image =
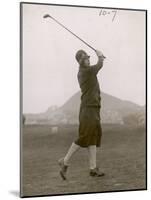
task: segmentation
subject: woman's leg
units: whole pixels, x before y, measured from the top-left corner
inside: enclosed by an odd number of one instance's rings
[[[76,144],[73,142],[70,147],[67,153],[64,158],[64,164],[67,165],[68,165],[71,158],[73,154],[79,150],[80,146]]]
[[[61,166],[60,174],[63,179],[64,180],[68,179],[67,178],[66,175],[69,163],[69,161],[74,153],[78,150],[79,150],[80,146],[76,144],[73,142],[64,158],[59,159],[58,164],[59,162],[60,168]]]
[[[88,148],[88,153],[89,161],[89,165],[90,169],[95,169],[96,167],[96,145],[90,145]]]
[[[100,171],[96,164],[96,158],[97,150],[96,145],[92,145],[88,147],[89,159],[90,174],[90,176],[96,177],[100,177],[106,175],[104,173]]]

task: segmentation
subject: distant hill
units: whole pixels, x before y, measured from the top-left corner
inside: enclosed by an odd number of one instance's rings
[[[25,115],[27,124],[78,124],[79,109],[80,105],[81,92],[80,91],[76,93],[70,98],[60,107],[53,106],[49,107],[45,113],[33,114],[27,114]],[[125,121],[125,116],[127,121],[129,121],[126,116],[134,115],[141,116],[141,121],[145,121],[145,106],[140,106],[136,104],[129,101],[125,101],[110,95],[103,92],[101,94],[101,119],[102,123],[104,123],[123,124]]]
[[[108,110],[122,112],[121,114],[123,115],[135,112],[141,109],[142,107],[136,104],[129,101],[124,101],[118,98],[112,96],[108,94],[102,92],[101,95],[101,103],[102,111]],[[75,94],[61,107],[59,109],[65,113],[76,112],[77,112],[80,104],[81,93],[80,91]]]
[[[101,114],[102,122],[105,123],[123,123],[123,117],[127,116],[128,115],[140,112],[142,112],[143,108],[143,107],[129,101],[125,101],[110,95],[103,92],[101,94]],[[59,108],[60,112],[65,113],[65,115],[69,117],[69,120],[73,120],[78,119],[79,109],[80,104],[81,92],[79,91],[68,100],[63,106]]]

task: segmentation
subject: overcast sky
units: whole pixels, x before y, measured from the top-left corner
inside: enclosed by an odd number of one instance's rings
[[[54,17],[62,23],[97,49],[101,50],[107,58],[104,63],[103,69],[99,72],[98,77],[100,85],[102,91],[122,99],[131,101],[141,105],[145,105],[145,13],[141,11],[128,11],[118,10],[114,19],[114,10],[104,9],[111,14],[99,15],[102,9],[53,6],[24,4],[23,7],[23,113],[36,113],[46,111],[49,106],[56,105],[60,106],[76,92],[80,89],[77,80],[78,64],[75,59],[75,53],[80,49],[86,50],[91,57],[90,61],[93,65],[97,62],[97,58],[94,52],[65,30],[49,18],[47,19],[43,19],[43,15],[48,13]]]

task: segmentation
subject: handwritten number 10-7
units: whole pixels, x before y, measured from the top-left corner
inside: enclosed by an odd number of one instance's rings
[[[106,16],[112,14],[113,14],[112,21],[113,22],[116,16],[117,12],[117,10],[108,11],[106,10],[101,9],[99,13],[99,16]]]

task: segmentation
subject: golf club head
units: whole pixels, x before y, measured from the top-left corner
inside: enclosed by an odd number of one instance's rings
[[[46,14],[42,17],[45,18],[51,17],[50,18],[52,17],[48,14]]]

